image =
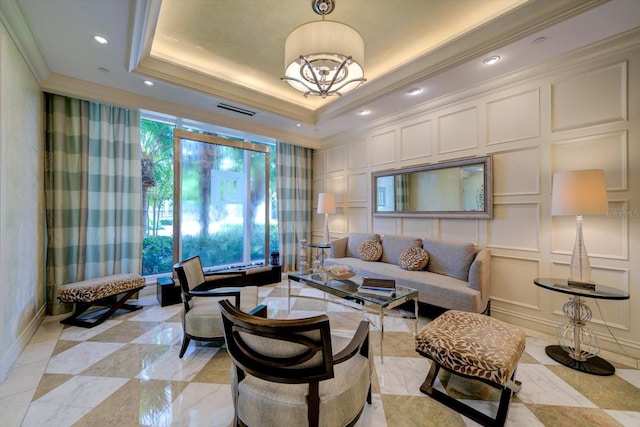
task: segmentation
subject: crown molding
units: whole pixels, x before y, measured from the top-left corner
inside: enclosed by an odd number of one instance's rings
[[[609,0],[590,0],[579,2],[564,0],[551,1],[543,0],[533,0],[527,2],[505,15],[484,23],[472,31],[451,40],[409,62],[400,64],[376,80],[366,84],[353,93],[348,102],[344,98],[318,109],[319,123],[330,120],[403,88],[434,75],[441,73],[475,58],[477,58],[569,18],[580,14],[591,8],[601,5]]]
[[[50,71],[46,62],[33,36],[16,0],[5,0],[0,3],[0,20],[4,25],[17,48],[38,82],[45,80],[49,76]]]
[[[277,140],[315,149],[320,148],[320,140],[258,124],[256,124],[203,110],[126,91],[112,88],[53,73],[47,79],[40,84],[42,90],[48,92],[106,103],[123,107],[147,110],[193,120],[272,138]]]
[[[499,77],[492,80],[433,99],[419,105],[402,110],[370,122],[363,126],[339,134],[326,137],[322,141],[324,149],[342,139],[397,124],[398,122],[410,120],[459,103],[467,102],[471,99],[482,96],[486,96],[496,91],[502,91],[514,86],[540,81],[562,72],[583,69],[590,64],[601,63],[616,60],[615,56],[640,48],[640,27],[567,53],[563,55]]]

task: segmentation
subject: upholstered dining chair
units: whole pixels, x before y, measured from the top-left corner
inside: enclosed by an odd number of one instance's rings
[[[371,403],[371,383],[372,367],[369,348],[369,323],[362,320],[352,338],[332,336],[328,317],[324,315],[297,319],[266,319],[266,310],[262,310],[263,317],[246,313],[238,309],[228,299],[219,303],[223,321],[227,350],[232,360],[231,384],[236,426],[284,427],[291,426],[354,426],[363,411],[365,402]]]
[[[217,341],[224,342],[224,335],[218,302],[223,299],[232,298],[235,306],[249,309],[257,306],[257,288],[253,286],[238,288],[227,287],[207,290],[203,291],[197,290],[198,285],[203,285],[206,281],[201,261],[199,256],[193,256],[174,265],[174,269],[181,287],[183,306],[182,314],[183,336],[179,357],[183,357],[191,340],[206,341]]]

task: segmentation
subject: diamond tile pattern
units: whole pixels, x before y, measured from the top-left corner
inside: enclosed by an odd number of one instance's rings
[[[211,344],[192,342],[183,359],[178,358],[182,332],[180,321],[180,305],[160,307],[154,297],[141,297],[138,303],[146,306],[143,310],[114,317],[93,330],[61,325],[58,321],[63,317],[47,317],[0,387],[0,410],[2,426],[157,426],[230,426],[234,415],[229,387],[230,360],[224,348]],[[640,425],[640,371],[617,364],[615,376],[599,377],[577,372],[558,364],[546,356],[543,348],[550,343],[535,337],[527,337],[527,347],[518,367],[517,377],[523,384],[521,392],[513,397],[507,422],[508,426],[634,426]],[[384,364],[380,363],[379,352],[380,331],[372,325],[371,334],[375,365],[372,404],[367,406],[356,426],[473,426],[477,424],[420,393],[419,387],[428,372],[430,361],[415,354],[413,338],[414,320],[400,317],[387,317],[384,326]],[[268,315],[275,318],[294,317],[328,313],[334,332],[342,334],[352,333],[363,314],[338,304],[294,297],[288,312],[287,284],[285,280],[279,284],[261,287],[259,291],[260,301],[268,306]],[[480,383],[445,374],[437,384],[439,388],[492,416],[497,408],[497,391]],[[317,295],[316,291],[292,282],[292,293],[296,295]],[[420,316],[418,327],[430,322],[429,318]],[[372,322],[378,324],[378,317],[371,317]]]

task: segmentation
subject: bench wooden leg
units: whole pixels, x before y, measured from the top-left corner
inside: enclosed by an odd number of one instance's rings
[[[487,427],[500,426],[504,426],[507,416],[510,401],[513,391],[511,387],[501,387],[496,384],[485,382],[493,387],[501,390],[500,400],[498,409],[495,419],[489,416],[434,388],[434,384],[441,366],[432,360],[430,370],[424,382],[420,387],[420,391],[428,395],[437,401],[480,424]],[[514,381],[515,375],[515,371],[511,378],[511,382],[518,384]],[[454,375],[457,373],[450,372]]]
[[[60,322],[64,324],[88,328],[94,327],[102,323],[119,309],[133,311],[141,309],[143,307],[125,303],[129,298],[144,288],[143,286],[113,296],[91,302],[79,302],[75,303],[74,313],[70,316]],[[82,317],[82,316],[91,306],[103,306],[107,308],[96,311]]]

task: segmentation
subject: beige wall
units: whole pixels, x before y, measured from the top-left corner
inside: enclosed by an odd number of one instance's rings
[[[604,320],[627,352],[640,359],[640,215],[640,32],[604,43],[443,99],[374,124],[368,130],[341,135],[328,142],[315,156],[315,192],[328,191],[338,193],[339,213],[329,217],[333,239],[351,232],[374,231],[383,234],[397,234],[473,242],[492,250],[492,315],[550,335],[565,319],[561,309],[568,296],[541,289],[533,284],[534,277],[566,277],[575,235],[575,217],[550,217],[551,178],[555,171],[594,168],[604,168],[607,182],[610,216],[585,217],[584,232],[595,281],[629,292],[632,299],[624,301],[587,301],[593,311],[591,327],[596,333],[603,348],[623,354],[605,327]],[[372,218],[370,202],[372,171],[488,154],[493,156],[494,216],[491,220],[388,218]],[[314,219],[313,230],[316,239],[321,235],[322,222],[319,216]]]
[[[0,331],[0,381],[4,379],[8,371],[30,339],[44,316],[44,269],[43,264],[44,242],[43,142],[42,97],[38,84],[4,27],[0,24]]]

